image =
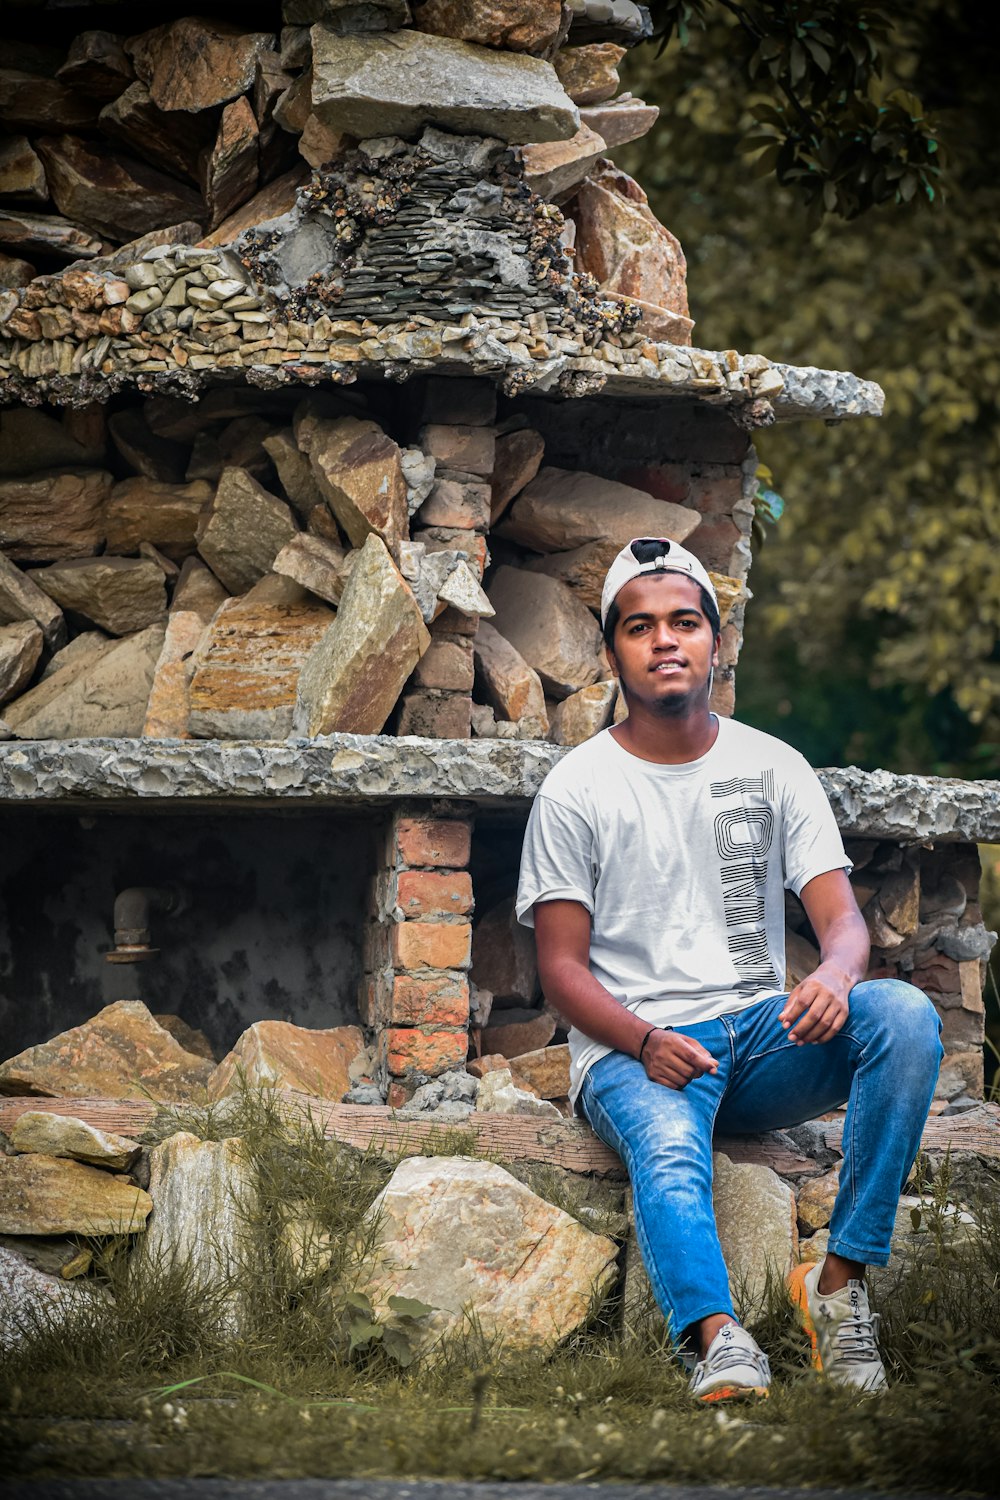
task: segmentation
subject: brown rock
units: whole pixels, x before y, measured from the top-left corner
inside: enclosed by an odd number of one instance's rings
[[[11,67],[0,68],[0,122],[16,130],[73,130],[91,127],[96,119],[97,107],[95,103],[59,81]]]
[[[306,522],[316,505],[326,505],[314,476],[308,458],[299,449],[291,429],[284,429],[263,438],[263,447],[273,462],[287,499],[302,519]]]
[[[80,1162],[39,1155],[26,1155],[0,1158],[0,1234],[39,1235],[74,1233],[94,1236],[141,1232],[152,1207],[151,1197],[125,1179]]]
[[[919,920],[920,894],[919,865],[914,862],[906,861],[900,870],[891,873],[880,883],[879,900],[884,915],[895,931],[907,937],[916,932]]]
[[[46,202],[49,196],[43,165],[25,136],[13,136],[0,143],[0,197],[39,202]]]
[[[16,257],[0,254],[0,290],[20,289],[28,285],[38,273],[36,267],[28,261]]]
[[[529,145],[523,148],[524,175],[527,186],[546,200],[561,203],[573,194],[598,160],[605,154],[607,147],[603,138],[588,126],[583,125],[569,140]]]
[[[323,1030],[312,1030],[279,1020],[264,1020],[250,1026],[215,1070],[208,1083],[209,1098],[215,1100],[237,1090],[241,1073],[249,1086],[291,1089],[338,1102],[351,1087],[350,1067],[361,1059],[365,1049],[364,1034],[359,1026],[344,1026]]]
[[[343,594],[336,618],[305,664],[300,674],[294,732],[311,736],[343,731],[364,734],[380,732],[405,683],[430,640],[417,603],[378,536],[367,537]]]
[[[78,466],[88,468],[101,463],[104,457],[105,447],[103,436],[97,434],[85,441],[80,440],[66,425],[37,408],[15,407],[0,413],[0,476],[28,476],[36,471]]]
[[[33,620],[22,620],[15,623],[0,625],[0,706],[15,697],[25,689],[40,658],[44,641],[41,629]]]
[[[617,67],[627,50],[608,41],[576,47],[563,47],[554,55],[553,64],[561,84],[574,103],[582,106],[599,104],[613,97],[619,86]]]
[[[744,585],[740,579],[710,571],[709,576],[715,590],[720,612],[720,624],[722,628],[726,626],[734,606],[744,594]]]
[[[201,481],[188,484],[161,483],[147,478],[132,478],[115,485],[111,491],[106,511],[106,538],[109,551],[121,555],[136,553],[141,543],[150,542],[173,561],[182,561],[195,551],[197,526],[202,509],[211,501],[213,492],[210,485]]]
[[[134,77],[132,66],[124,51],[121,37],[106,30],[91,30],[79,33],[70,44],[66,60],[56,71],[56,78],[73,89],[91,99],[106,101],[116,98],[128,85]]]
[[[18,739],[64,739],[115,736],[128,737],[141,734],[155,666],[164,638],[163,626],[154,625],[127,639],[88,644],[84,662],[70,646],[67,661],[20,698],[4,707],[4,720]]]
[[[481,1078],[487,1073],[492,1071],[505,1070],[509,1071],[509,1060],[501,1054],[485,1054],[479,1057],[470,1059],[467,1063],[466,1070],[474,1077]]]
[[[319,597],[338,606],[357,552],[349,553],[334,543],[307,533],[295,535],[274,560],[274,571],[289,578]]]
[[[514,914],[514,901],[512,897],[504,900],[483,915],[476,925],[473,933],[471,981],[478,987],[488,989],[497,1001],[519,1001],[529,1006],[534,998],[537,980],[534,934],[518,922]],[[484,1041],[484,1050],[508,1053],[502,1047],[486,1046]],[[493,1016],[495,1023],[501,1013],[494,1010]]]
[[[207,624],[221,603],[228,597],[225,590],[201,559],[191,556],[183,563],[171,603],[171,611],[198,613]]]
[[[439,477],[435,482],[430,494],[418,511],[418,520],[424,525],[486,531],[490,522],[490,488],[488,483]]]
[[[549,738],[558,745],[574,746],[582,743],[611,724],[618,693],[617,679],[596,682],[572,694],[556,706],[551,715]]]
[[[161,570],[148,560],[103,556],[97,559],[76,559],[35,570],[35,582],[65,610],[71,610],[111,634],[120,636],[141,630],[165,617],[167,602],[164,578]]]
[[[622,101],[612,101],[580,110],[581,122],[604,138],[609,151],[613,151],[616,147],[646,135],[658,119],[659,111],[658,106],[646,105],[642,100],[630,98]]]
[[[120,454],[135,471],[149,479],[170,484],[180,484],[184,479],[187,460],[186,450],[180,445],[152,432],[137,408],[126,408],[112,415],[107,424],[113,441]]]
[[[547,1046],[551,1042],[557,1023],[555,1015],[546,1009],[530,1011],[518,1009],[493,1011],[490,1023],[482,1032],[482,1045],[485,1053],[499,1053],[509,1060]]]
[[[45,1111],[26,1111],[17,1118],[10,1132],[11,1144],[18,1153],[37,1154],[55,1158],[67,1158],[111,1171],[126,1172],[139,1156],[141,1148],[136,1142],[118,1134],[105,1132],[73,1116],[58,1115]]]
[[[286,132],[292,134],[300,134],[311,116],[313,72],[310,65],[299,77],[295,79],[276,101],[273,111],[274,121]],[[324,125],[317,117],[312,116],[318,124]]]
[[[192,665],[189,729],[198,738],[282,739],[290,733],[299,677],[305,659],[325,634],[333,619],[332,611],[316,603],[273,603],[260,596],[263,588],[285,580],[269,579],[256,586],[245,598],[226,601],[215,616]]]
[[[326,125],[314,114],[310,113],[305,120],[298,141],[298,149],[301,156],[313,167],[323,166],[336,160],[342,153],[349,142],[350,138]]]
[[[474,645],[475,663],[486,697],[502,719],[519,723],[540,739],[548,733],[548,721],[541,682],[537,674],[511,644],[486,620],[480,622]]]
[[[510,1059],[509,1065],[512,1078],[518,1087],[530,1089],[543,1099],[558,1100],[568,1096],[570,1084],[570,1067],[569,1048],[567,1044],[546,1046]]]
[[[43,161],[52,197],[60,211],[75,222],[113,241],[122,242],[183,219],[200,220],[203,211],[200,200],[189,189],[145,164],[115,155],[109,146],[70,135],[41,137],[36,144]]]
[[[134,82],[100,112],[99,123],[102,131],[114,140],[122,142],[129,150],[175,177],[180,177],[197,185],[199,179],[199,160],[201,153],[211,145],[212,136],[206,118],[178,111],[167,112],[155,106],[145,83]]]
[[[488,478],[492,474],[495,458],[495,434],[492,428],[475,425],[443,424],[433,423],[422,428],[420,434],[421,446],[426,454],[433,457],[439,469],[451,469]]]
[[[212,506],[202,516],[198,536],[198,550],[215,574],[232,593],[242,593],[271,570],[275,558],[281,549],[298,531],[289,507],[267,491],[242,469],[230,468],[223,471]]]
[[[582,184],[572,211],[576,227],[575,268],[593,275],[603,291],[635,299],[670,313],[676,321],[676,343],[689,343],[691,330],[686,289],[686,262],[679,242],[657,219],[649,208],[646,194],[632,179],[609,164],[597,170]]]
[[[528,427],[496,437],[495,462],[492,476],[491,525],[495,524],[505,512],[511,501],[537,475],[544,452],[544,441],[540,434]]]
[[[213,229],[230,217],[235,210],[253,196],[258,184],[258,125],[249,101],[243,97],[226,106],[223,111],[214,145],[202,161],[202,190],[209,213],[209,228]]]
[[[206,620],[197,612],[171,609],[160,654],[156,663],[142,730],[143,738],[189,738],[190,686],[194,655],[204,638],[207,626]]]
[[[415,0],[413,24],[418,30],[514,52],[541,54],[547,52],[560,36],[562,27],[560,0]]]
[[[252,89],[258,56],[274,50],[277,38],[272,34],[244,32],[237,25],[187,16],[129,39],[125,45],[140,80],[148,85],[153,102],[164,110],[196,112],[229,102]]]
[[[591,542],[567,552],[558,552],[527,560],[524,565],[529,571],[542,573],[546,576],[558,579],[570,588],[583,604],[594,610],[599,610],[604,580],[609,567],[620,549],[618,541],[614,540]]]
[[[172,1035],[186,1051],[207,1059],[214,1064],[216,1060],[212,1047],[204,1032],[191,1026],[178,1015],[167,1013],[154,1015],[154,1020]]]
[[[468,739],[471,734],[471,700],[465,693],[441,692],[415,688],[408,690],[403,699],[397,731],[398,735],[435,739]]]
[[[11,209],[0,209],[0,247],[16,255],[50,255],[71,260],[96,256],[101,252],[101,241],[77,225],[57,215],[34,215]]]
[[[497,534],[538,552],[562,552],[596,542],[614,543],[616,552],[634,536],[653,535],[684,542],[699,524],[701,515],[692,508],[657,499],[640,490],[589,473],[546,467],[521,493],[498,530]]]
[[[298,191],[309,175],[305,165],[298,164],[263,188],[222,223],[209,235],[198,241],[199,247],[212,248],[229,244],[245,231],[285,214],[294,206]]]
[[[156,1023],[145,1005],[137,1001],[123,1001],[107,1006],[88,1021],[21,1053],[0,1065],[0,1094],[124,1098],[148,1097],[174,1101],[198,1097],[212,1069],[210,1063],[185,1051],[173,1037]]]
[[[104,539],[104,509],[112,484],[111,475],[104,471],[74,472],[52,470],[25,477],[0,480],[0,547],[15,561],[43,562],[56,559],[88,557],[97,552]]]
[[[839,1168],[834,1168],[817,1178],[807,1179],[799,1191],[797,1209],[797,1214],[800,1230],[804,1235],[811,1235],[829,1224],[839,1187]]]
[[[332,421],[309,415],[297,423],[296,434],[300,446],[308,455],[317,485],[353,546],[360,547],[371,533],[379,537],[393,550],[406,537],[408,528],[407,493],[400,449],[375,422],[346,417]]]
[[[593,616],[566,585],[555,579],[503,565],[494,572],[488,595],[495,612],[495,628],[539,675],[543,686],[552,696],[563,698],[595,681],[598,675],[597,655],[601,641],[599,629]]]
[[[51,649],[56,650],[66,641],[66,630],[64,617],[56,605],[30,577],[16,566],[0,551],[0,626],[20,621],[33,621],[41,628],[45,641]]]

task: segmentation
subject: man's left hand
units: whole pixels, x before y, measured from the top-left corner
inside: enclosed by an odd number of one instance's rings
[[[789,1032],[789,1039],[799,1045],[826,1042],[838,1034],[846,1022],[849,1011],[848,995],[851,987],[849,978],[833,965],[822,964],[791,991],[779,1017],[782,1024]]]

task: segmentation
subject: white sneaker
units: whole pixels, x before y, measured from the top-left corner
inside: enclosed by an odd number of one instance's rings
[[[696,1364],[689,1386],[689,1394],[698,1401],[711,1402],[767,1396],[771,1378],[768,1360],[749,1333],[737,1323],[728,1323],[722,1327],[712,1342],[704,1358]]]
[[[864,1282],[851,1279],[845,1288],[829,1294],[819,1293],[818,1284],[822,1262],[800,1264],[790,1275],[788,1285],[800,1324],[811,1339],[813,1366],[834,1381],[873,1393],[886,1389],[888,1382],[877,1344],[878,1316],[871,1311]]]

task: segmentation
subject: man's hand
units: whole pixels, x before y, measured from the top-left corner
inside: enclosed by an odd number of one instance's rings
[[[653,1031],[645,1045],[642,1060],[649,1078],[653,1081],[676,1090],[683,1090],[692,1079],[707,1073],[716,1074],[718,1066],[717,1059],[694,1039],[677,1032],[657,1029]]]
[[[823,1043],[836,1036],[845,1024],[849,1011],[848,998],[851,986],[850,977],[832,963],[821,963],[819,967],[798,984],[790,993],[779,1017],[781,1023],[788,1031],[790,1039],[798,1045]]]

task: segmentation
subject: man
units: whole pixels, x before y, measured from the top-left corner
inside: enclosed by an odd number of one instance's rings
[[[851,867],[822,787],[801,755],[775,738],[712,714],[707,706],[720,643],[718,605],[708,573],[693,555],[669,539],[639,538],[623,549],[608,571],[601,602],[605,643],[629,710],[626,720],[571,751],[547,776],[533,806],[523,850],[516,914],[535,929],[540,977],[547,1000],[570,1022],[571,1096],[599,1135],[622,1156],[632,1182],[638,1238],[654,1292],[680,1346],[695,1355],[691,1394],[703,1402],[768,1393],[768,1359],[735,1318],[712,1207],[712,1135],[760,1132],[801,1122],[847,1101],[843,1161],[826,1259],[792,1272],[791,1291],[818,1366],[833,1380],[876,1391],[886,1384],[864,1282],[865,1266],[886,1264],[897,1200],[918,1148],[940,1060],[939,1021],[924,994],[893,979],[865,982],[870,942],[847,877]],[[800,896],[820,946],[820,964],[788,994],[783,992],[785,888]]]

